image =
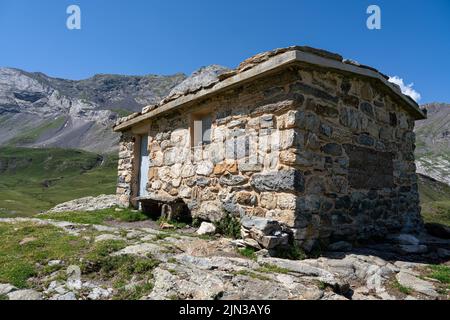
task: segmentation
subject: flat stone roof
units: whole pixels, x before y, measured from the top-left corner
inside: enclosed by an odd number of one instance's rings
[[[413,99],[403,94],[399,86],[388,81],[388,77],[377,70],[371,67],[363,65],[351,60],[346,60],[340,55],[326,51],[303,46],[296,46],[265,52],[254,56],[244,61],[234,70],[225,73],[219,76],[216,82],[211,83],[206,87],[202,87],[198,88],[194,91],[189,91],[170,96],[165,98],[158,104],[144,107],[141,112],[132,114],[117,121],[113,129],[117,132],[128,130],[132,126],[144,121],[194,102],[199,99],[203,99],[214,95],[229,89],[236,85],[256,79],[284,67],[298,63],[302,63],[329,69],[341,72],[355,74],[360,76],[378,80],[389,89],[404,102],[405,109],[411,113],[417,120],[426,118],[425,114]]]

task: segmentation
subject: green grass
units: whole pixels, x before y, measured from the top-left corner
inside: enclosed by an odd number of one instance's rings
[[[424,203],[422,206],[422,215],[425,222],[432,223],[437,223],[445,225],[450,226],[450,201],[439,201],[435,202]]]
[[[172,236],[170,233],[164,232],[160,232],[162,233],[159,233],[155,235],[153,240],[155,241],[162,240],[168,238]]]
[[[173,220],[167,221],[167,220],[160,217],[160,218],[157,219],[158,224],[166,223],[172,225],[174,229],[181,229],[186,227],[187,225],[187,223],[175,220]]]
[[[433,265],[429,267],[431,271],[428,277],[435,279],[441,282],[442,283],[450,286],[450,267],[445,265]]]
[[[328,284],[323,281],[319,280],[317,281],[316,281],[318,289],[323,290],[325,290],[328,286]]]
[[[79,237],[71,236],[52,226],[41,226],[28,223],[24,224],[0,224],[0,283],[10,283],[20,288],[24,288],[28,286],[27,279],[40,273],[48,272],[49,270],[44,268],[49,260],[57,260],[72,261],[83,249],[87,248],[87,241]],[[34,240],[22,245],[19,243],[26,238],[34,238]],[[43,268],[39,268],[35,263],[42,264]]]
[[[118,108],[114,109],[112,109],[110,110],[118,114],[119,117],[125,117],[133,113],[134,112],[129,110]]]
[[[448,185],[421,175],[419,175],[418,183],[421,202],[424,203],[439,201],[450,201],[450,186]]]
[[[422,210],[422,215],[425,222],[438,223],[450,226],[450,186],[440,182],[419,175],[419,188]]]
[[[412,291],[411,289],[400,284],[398,281],[394,281],[393,285],[395,289],[396,289],[402,293],[406,295],[408,295],[412,293]]]
[[[225,236],[227,236],[235,239],[240,238],[241,225],[239,219],[228,214],[226,214],[222,219],[215,223],[216,228],[216,232]]]
[[[91,246],[89,251],[86,255],[86,261],[83,268],[86,268],[91,263],[95,263],[100,260],[108,257],[112,253],[120,250],[126,247],[126,242],[123,240],[106,240],[108,241],[103,241],[95,243]]]
[[[19,145],[24,145],[32,143],[38,140],[41,135],[48,131],[52,129],[57,129],[61,127],[65,123],[66,119],[65,117],[58,117],[39,126],[24,132],[21,134],[13,138],[12,140],[8,141],[8,144],[12,146]]]
[[[265,264],[257,270],[260,272],[269,273],[277,273],[286,274],[290,272],[289,269],[283,268],[275,265],[269,264]]]
[[[250,259],[256,260],[256,251],[255,249],[250,247],[245,247],[247,248],[238,248],[237,251],[241,255]]]
[[[149,281],[149,282],[138,285],[133,288],[129,290],[123,289],[124,288],[119,289],[119,293],[112,299],[116,300],[137,300],[141,298],[143,296],[148,294],[152,291],[153,287],[153,283]]]
[[[175,258],[171,257],[169,258],[168,258],[167,262],[169,263],[176,264],[177,262],[177,260]]]
[[[130,209],[121,209],[121,211],[116,211],[116,208],[109,208],[104,210],[73,212],[49,213],[39,215],[39,218],[44,219],[49,219],[61,221],[68,221],[76,223],[87,224],[103,224],[108,221],[115,220],[119,221],[130,222],[141,221],[149,219],[149,217],[139,211],[135,211]]]
[[[307,256],[303,250],[296,244],[294,244],[289,246],[276,248],[275,251],[274,255],[279,258],[293,260],[303,260],[307,258]],[[317,252],[313,252],[309,255],[313,256],[317,256],[320,254]]]
[[[83,151],[66,149],[38,149],[7,147],[0,149],[0,216],[30,216],[49,209],[60,203],[81,197],[115,193],[117,174],[117,155],[110,155],[100,156],[96,154]]]
[[[158,265],[159,262],[150,258],[144,258],[128,255],[109,256],[111,253],[116,252],[124,248],[126,245],[125,241],[117,240],[113,240],[109,241],[103,241],[93,245],[89,252],[85,256],[82,266],[82,272],[86,274],[93,273],[102,278],[109,278],[117,276],[118,272],[122,276],[131,276],[134,274],[141,274],[151,270]]]
[[[154,259],[150,256],[146,257],[140,257],[129,255],[125,255],[111,256],[110,254],[124,248],[126,245],[124,241],[110,240],[112,241],[104,241],[93,245],[89,252],[84,257],[81,269],[83,274],[93,277],[99,280],[110,282],[114,288],[118,290],[118,294],[114,299],[138,299],[152,290],[153,286],[151,282],[152,276],[152,270],[159,265],[159,261]],[[124,289],[133,277],[142,283],[131,289]]]
[[[241,275],[250,277],[256,279],[264,281],[269,281],[272,279],[264,275],[254,272],[247,270],[241,270],[233,273],[235,274],[233,275]]]
[[[26,288],[33,287],[35,283],[29,281],[31,277],[42,277],[56,271],[60,272],[59,277],[65,277],[65,271],[61,266],[48,267],[48,260],[63,260],[65,266],[74,264],[80,266],[83,278],[94,279],[101,282],[108,283],[117,290],[114,299],[138,299],[152,290],[152,271],[160,262],[150,256],[146,257],[138,257],[130,255],[111,256],[111,254],[120,250],[127,246],[127,242],[122,240],[111,240],[94,243],[83,238],[87,236],[92,239],[96,232],[92,231],[86,231],[78,236],[70,235],[57,227],[46,225],[38,225],[31,222],[13,224],[7,223],[0,223],[0,283],[10,283],[19,288]],[[132,279],[137,282],[135,288],[126,288]],[[23,244],[19,243],[26,238],[31,238],[34,240]]]

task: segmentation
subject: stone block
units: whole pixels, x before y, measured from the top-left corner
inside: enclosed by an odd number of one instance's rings
[[[236,192],[235,198],[237,203],[242,205],[249,206],[254,206],[257,204],[257,200],[256,195],[250,192],[242,191],[237,193]]]
[[[300,171],[292,169],[277,172],[267,173],[257,173],[253,175],[250,182],[253,187],[258,191],[291,191],[304,192],[304,179],[303,175]]]
[[[270,209],[274,209],[277,207],[278,199],[277,201],[277,196],[275,193],[271,192],[262,192],[260,198],[260,205],[265,208]]]
[[[248,178],[244,176],[240,175],[238,175],[226,174],[226,175],[221,177],[219,180],[219,184],[227,186],[235,186],[243,184],[247,182],[248,180]]]

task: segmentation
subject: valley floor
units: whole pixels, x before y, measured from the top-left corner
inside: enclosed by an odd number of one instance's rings
[[[239,241],[216,236],[199,236],[186,228],[168,231],[145,227],[141,224],[120,222],[120,217],[124,215],[120,210],[111,210],[108,215],[116,214],[115,223],[97,216],[96,224],[83,224],[65,221],[49,220],[47,215],[36,218],[0,218],[0,299],[55,299],[60,300],[137,299],[313,299],[317,300],[434,299],[450,299],[450,264],[427,264],[439,260],[437,255],[399,255],[394,244],[383,244],[362,248],[355,248],[350,252],[329,252],[316,259],[292,260],[269,257],[264,249],[257,252],[239,246]],[[449,248],[450,241],[430,237],[424,240],[431,247]],[[450,252],[440,249],[444,256]],[[57,214],[61,220],[65,214]]]

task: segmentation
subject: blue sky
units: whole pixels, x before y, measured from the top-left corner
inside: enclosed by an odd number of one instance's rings
[[[0,0],[0,66],[16,67],[30,71],[41,71],[52,76],[74,79],[85,78],[97,73],[142,74],[170,74],[181,72],[189,74],[200,67],[214,63],[234,67],[242,60],[259,52],[289,45],[307,45],[337,52],[348,58],[376,67],[386,74],[403,78],[406,83],[414,83],[414,87],[422,96],[421,103],[436,101],[450,102],[450,0],[383,1],[371,0],[320,1],[284,0],[269,1],[259,0],[188,0],[182,1],[122,0]],[[82,15],[82,30],[71,30],[66,29],[66,8],[72,4],[80,5]],[[366,9],[371,4],[380,5],[382,14],[382,30],[368,30],[366,26]]]

